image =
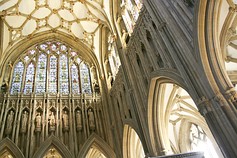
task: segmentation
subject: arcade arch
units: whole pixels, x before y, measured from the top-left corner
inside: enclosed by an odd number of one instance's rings
[[[151,104],[147,106],[149,106],[148,118],[150,134],[152,138],[154,147],[158,147],[160,153],[156,154],[161,155],[178,154],[181,153],[195,151],[199,151],[204,152],[205,157],[222,157],[222,155],[204,119],[199,112],[194,102],[188,92],[178,85],[174,83],[170,82],[159,82],[157,79],[155,86],[153,94],[149,99]]]
[[[126,125],[124,126],[123,141],[123,157],[126,158],[144,158],[145,156],[144,150],[140,139],[138,135],[134,129],[128,125]]]

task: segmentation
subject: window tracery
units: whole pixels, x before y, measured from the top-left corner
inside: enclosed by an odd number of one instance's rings
[[[128,33],[131,35],[131,33],[132,33],[136,22],[139,16],[139,13],[142,7],[142,0],[122,0],[121,6],[122,16],[124,22]]]
[[[90,70],[89,64],[82,60],[78,52],[74,50],[66,45],[60,42],[54,41],[46,41],[46,42],[33,46],[20,56],[18,62],[15,66],[13,70],[12,81],[11,85],[10,94],[15,95],[21,92],[25,94],[29,94],[33,92],[37,94],[41,94],[47,92],[53,94],[59,93],[66,94],[71,93],[75,94],[86,93],[92,93],[91,85],[91,81]],[[22,91],[22,86],[25,88]]]
[[[211,142],[204,131],[201,127],[195,124],[191,124],[190,131],[190,139],[191,151],[203,151],[205,156],[205,157],[209,158],[214,157],[218,157],[217,153],[216,153],[214,148]]]

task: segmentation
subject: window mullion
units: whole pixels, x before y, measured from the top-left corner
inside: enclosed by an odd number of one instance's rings
[[[48,92],[49,87],[48,89],[49,83],[49,78],[50,64],[50,54],[45,53],[47,54],[47,58],[46,69],[46,79],[45,84],[46,88],[45,86],[45,92]],[[50,51],[50,53],[51,53],[51,52]]]
[[[68,93],[72,92],[71,91],[71,85],[70,72],[70,67],[71,69],[70,64],[70,58],[68,50],[67,53],[68,51],[67,58],[68,61],[67,64],[68,71],[67,69],[68,75]]]
[[[26,73],[28,65],[23,62],[24,64],[24,69],[22,79],[21,87],[20,92],[23,93],[24,93],[25,81],[26,77]]]
[[[35,72],[34,81],[33,88],[34,86],[33,91],[35,93],[36,93],[36,89],[37,85],[36,81],[38,73],[39,73],[38,70],[38,64],[39,54],[37,54],[35,58],[36,59],[35,64]]]
[[[58,55],[57,60],[57,92],[60,93],[61,93],[60,86],[60,81],[61,83],[60,78],[60,55]]]

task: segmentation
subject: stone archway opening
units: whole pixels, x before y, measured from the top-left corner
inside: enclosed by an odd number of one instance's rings
[[[124,129],[123,140],[123,154],[124,158],[144,158],[145,156],[144,150],[142,144],[142,143],[138,135],[134,129],[128,125],[125,125]]]
[[[158,146],[160,155],[165,155],[176,154],[199,151],[204,153],[205,157],[223,157],[210,131],[204,118],[202,117],[190,95],[181,87],[176,84],[170,83],[157,83],[154,89],[152,101],[148,114],[149,118],[149,129],[150,135],[154,137],[154,142],[159,142],[154,144]]]

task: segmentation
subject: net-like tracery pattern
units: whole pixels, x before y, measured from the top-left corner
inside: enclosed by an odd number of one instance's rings
[[[75,94],[86,93],[92,93],[91,85],[90,70],[89,64],[84,61],[79,55],[77,51],[60,42],[54,41],[47,41],[33,46],[19,57],[20,59],[15,65],[13,71],[12,81],[11,85],[10,94],[15,95],[19,93],[29,94],[33,92],[37,94],[42,94],[46,92],[52,94],[60,93],[63,94],[67,94],[71,93]],[[21,88],[24,87],[24,89]]]

